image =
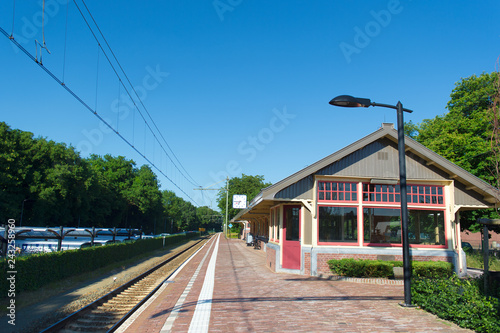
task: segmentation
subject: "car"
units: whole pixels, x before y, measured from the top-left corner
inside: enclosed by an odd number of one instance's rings
[[[465,253],[472,253],[473,249],[472,245],[470,243],[466,242],[462,242],[461,244],[462,248]]]

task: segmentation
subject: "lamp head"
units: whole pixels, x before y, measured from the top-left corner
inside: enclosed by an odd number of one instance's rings
[[[368,107],[372,105],[370,99],[362,98],[357,98],[352,96],[346,95],[341,95],[332,99],[329,103],[330,104],[335,106],[348,107]]]

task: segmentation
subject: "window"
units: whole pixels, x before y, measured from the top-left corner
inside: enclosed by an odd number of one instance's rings
[[[419,185],[407,185],[407,202],[412,204],[421,205],[427,205],[444,206],[444,195],[443,186]],[[400,185],[386,185],[363,183],[363,202],[370,202],[399,203],[400,201]]]
[[[443,211],[421,210],[411,210],[409,213],[409,244],[434,245],[445,245],[444,213]]]
[[[280,240],[279,239],[279,222],[280,224],[279,217],[280,207],[276,207],[271,209],[270,215],[270,239],[276,241]]]
[[[401,235],[402,231],[401,226],[400,209],[378,208],[364,208],[363,212],[364,224],[364,242],[369,243],[400,244],[402,243]],[[409,210],[408,231],[409,244],[432,245],[445,246],[445,241],[444,216],[444,211],[420,210]]]
[[[401,226],[400,211],[399,209],[379,208],[363,208],[364,228],[364,241],[367,243],[392,243],[401,244]]]
[[[357,201],[357,183],[343,182],[319,181],[318,184],[318,201],[346,201],[348,202]]]
[[[318,208],[319,220],[319,225],[318,230],[319,236],[318,238],[319,242],[357,242],[358,233],[357,230],[357,207],[319,206]]]
[[[286,230],[285,239],[289,241],[300,241],[300,207],[294,206],[284,206],[284,227]]]

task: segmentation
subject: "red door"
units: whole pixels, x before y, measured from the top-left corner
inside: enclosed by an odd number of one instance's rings
[[[283,241],[283,260],[282,267],[289,269],[300,269],[301,250],[300,239],[300,206],[284,206],[283,229],[284,238]]]

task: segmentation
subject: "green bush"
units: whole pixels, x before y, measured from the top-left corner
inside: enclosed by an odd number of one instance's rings
[[[482,292],[483,278],[461,280],[454,274],[450,279],[432,279],[416,278],[412,280],[411,288],[413,304],[417,305],[441,318],[453,322],[462,327],[472,329],[478,332],[500,332],[500,303],[498,298],[490,297],[485,297]]]
[[[451,277],[454,273],[452,264],[447,262],[438,261],[426,262],[412,261],[412,277],[439,278]]]
[[[119,262],[163,247],[164,238],[151,238],[128,243],[119,243],[96,247],[92,247],[76,250],[69,250],[56,252],[36,254],[27,256],[17,257],[15,262],[16,276],[16,291],[19,292],[39,289],[41,287],[50,283],[59,281],[66,278],[101,268],[112,263]],[[189,233],[169,236],[165,237],[165,245],[172,245],[199,236],[199,233]],[[7,297],[8,283],[7,279],[0,279],[0,285],[1,297]],[[4,272],[8,271],[6,260],[0,260],[0,270]]]
[[[329,260],[328,263],[330,270],[335,274],[352,277],[373,277],[390,278],[394,277],[393,271],[393,267],[402,267],[403,263],[400,261],[391,261],[369,260],[355,259],[347,258],[349,259]],[[453,275],[453,266],[451,263],[443,262],[436,262],[432,261],[426,262],[422,262],[412,261],[412,276],[417,277],[425,277],[429,278],[448,277]]]

